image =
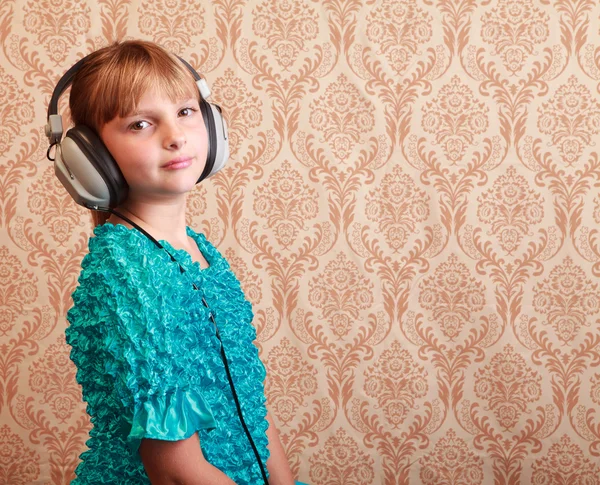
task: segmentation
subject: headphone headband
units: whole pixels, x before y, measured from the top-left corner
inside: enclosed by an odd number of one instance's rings
[[[77,62],[70,68],[65,73],[60,79],[57,84],[54,90],[51,98],[49,103],[47,113],[48,117],[54,114],[58,114],[58,101],[63,92],[68,88],[72,82],[73,78],[82,66],[88,57],[86,56]]]

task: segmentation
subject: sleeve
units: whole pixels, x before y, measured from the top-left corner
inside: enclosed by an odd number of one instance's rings
[[[186,282],[181,278],[174,278],[175,284],[165,284],[165,263],[154,255],[143,253],[143,248],[137,248],[133,256],[125,243],[117,247],[111,246],[98,247],[95,268],[90,267],[80,279],[87,291],[83,291],[77,299],[79,304],[84,304],[90,312],[95,314],[100,326],[102,362],[104,372],[114,383],[114,394],[126,410],[132,410],[131,428],[127,437],[129,447],[136,452],[142,438],[149,438],[174,441],[188,438],[197,431],[215,427],[215,420],[210,407],[201,392],[205,386],[206,372],[199,372],[199,367],[205,365],[201,349],[206,348],[200,332],[190,332],[189,315],[184,314],[190,303],[184,300],[186,292],[177,285]]]

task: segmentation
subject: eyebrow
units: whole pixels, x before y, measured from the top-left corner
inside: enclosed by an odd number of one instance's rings
[[[143,116],[142,117],[148,116],[151,117],[155,114],[155,110],[151,108],[152,109],[148,109],[135,111],[130,114],[125,116],[124,119]],[[189,103],[194,101],[198,102],[197,98],[191,97],[190,98],[182,100],[181,102],[175,104],[181,105]]]
[[[151,110],[142,110],[140,111],[135,111],[125,116],[124,119],[132,118],[142,116],[152,116],[154,112]]]

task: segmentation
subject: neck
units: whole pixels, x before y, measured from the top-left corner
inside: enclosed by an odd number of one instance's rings
[[[187,240],[185,213],[186,206],[185,198],[175,202],[157,204],[143,201],[128,200],[115,210],[138,224],[149,233],[157,240],[166,240],[175,247],[185,244]],[[112,222],[115,217],[114,215],[108,220]],[[119,218],[118,223],[124,223]]]

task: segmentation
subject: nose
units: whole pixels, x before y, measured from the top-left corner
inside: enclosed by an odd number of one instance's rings
[[[177,124],[176,120],[172,122],[165,122],[164,127],[164,132],[163,143],[165,148],[172,150],[177,150],[181,148],[185,144],[186,140],[185,134],[181,127]]]

